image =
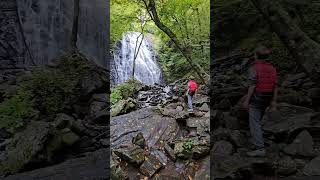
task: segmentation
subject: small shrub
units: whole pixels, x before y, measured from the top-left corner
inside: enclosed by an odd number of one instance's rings
[[[184,150],[188,152],[191,152],[193,148],[194,144],[192,139],[191,141],[190,139],[186,141],[183,145]]]
[[[139,81],[131,79],[126,82],[118,85],[111,89],[111,103],[114,104],[118,102],[119,100],[126,99],[129,97],[132,97],[137,91],[140,85],[141,85]]]
[[[65,56],[61,58],[61,63],[56,68],[48,69],[35,69],[30,76],[24,78],[19,87],[16,93],[7,98],[0,106],[0,127],[12,127],[22,123],[24,119],[30,117],[36,111],[40,112],[43,115],[50,117],[55,114],[71,107],[77,101],[79,93],[79,83],[83,76],[91,70],[92,66],[85,62],[86,60],[78,55],[73,55],[71,56]]]

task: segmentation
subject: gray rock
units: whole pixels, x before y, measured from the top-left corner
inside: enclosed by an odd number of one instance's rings
[[[181,106],[177,106],[176,111],[179,112],[183,111],[184,108]]]
[[[320,157],[317,157],[313,159],[304,167],[303,172],[305,175],[310,176],[320,176]]]
[[[158,158],[152,155],[149,156],[147,156],[145,161],[144,162],[140,167],[139,169],[141,173],[145,175],[150,178],[151,177],[164,165],[157,159]]]
[[[189,113],[185,111],[180,111],[182,112],[178,112],[175,116],[175,118],[178,122],[179,121],[185,120],[189,118]]]
[[[218,105],[218,109],[225,110],[229,110],[231,107],[232,106],[230,100],[228,99],[223,99]]]
[[[208,105],[209,104],[205,103],[198,109],[201,111],[208,112],[210,110]]]
[[[267,112],[263,119],[263,129],[265,133],[282,139],[282,141],[289,137],[294,132],[301,129],[306,129],[311,127],[311,123],[310,120],[312,115],[314,111],[311,109],[303,107],[291,105],[284,103],[279,103],[278,105],[278,109],[280,114],[276,116],[269,116]],[[312,125],[313,129],[314,128],[318,126]],[[275,117],[278,119],[271,119]]]
[[[157,161],[158,159],[163,166],[164,166],[168,163],[168,159],[164,152],[159,150],[151,150],[151,153],[150,154],[157,158]]]
[[[90,105],[89,109],[89,113],[92,114],[94,114],[102,110],[107,108],[107,102],[105,102],[93,101]]]
[[[251,162],[244,158],[239,156],[233,156],[225,155],[215,154],[211,156],[210,160],[211,164],[210,166],[211,172],[214,176],[215,179],[240,179],[239,175],[241,170],[242,170],[251,166]]]
[[[105,104],[108,100],[109,99],[108,94],[102,93],[104,94],[96,94],[92,95],[91,101],[105,102]]]
[[[110,173],[107,169],[110,167],[109,162],[109,157],[108,149],[101,149],[96,151],[84,154],[84,157],[70,159],[66,161],[56,165],[38,169],[31,171],[13,175],[7,177],[6,180],[29,180],[40,179],[44,180],[61,179],[107,179],[110,177]]]
[[[165,151],[168,155],[171,160],[175,162],[176,160],[176,158],[174,150],[166,143],[165,142],[164,149]]]
[[[291,144],[284,149],[284,152],[290,155],[293,155],[311,157],[315,155],[313,145],[314,145],[312,137],[308,131],[302,131]]]
[[[100,124],[105,125],[109,123],[108,118],[109,120],[110,115],[110,111],[109,113],[106,109],[99,111],[92,115],[87,116],[86,119],[92,124]]]
[[[212,142],[214,142],[222,140],[226,140],[230,139],[231,130],[230,129],[222,128],[218,128],[217,130],[213,131],[212,135],[211,136]]]
[[[290,158],[290,157],[287,156],[283,158],[278,161],[277,172],[278,174],[283,175],[288,175],[293,174],[297,171],[297,167],[295,161]]]
[[[114,162],[112,158],[109,159],[111,159],[110,164],[111,174],[110,178],[115,180],[128,179],[128,175],[115,161]]]
[[[223,124],[225,128],[233,130],[239,130],[240,128],[239,122],[237,118],[232,116],[231,116],[229,112],[224,112]]]
[[[201,163],[201,166],[199,170],[195,173],[195,175],[194,179],[199,180],[210,180],[210,158],[209,157],[205,158]]]
[[[49,124],[44,122],[31,122],[25,130],[15,135],[13,140],[7,146],[5,151],[0,158],[0,173],[15,173],[23,169],[25,165],[26,165],[32,162],[47,162],[52,157],[45,156],[41,157],[41,152],[49,155],[59,147],[62,144],[58,142],[57,146],[56,145],[46,149],[46,142],[48,142],[50,137],[51,129]]]
[[[219,141],[215,143],[214,144],[212,151],[213,154],[231,155],[233,153],[234,149],[233,150],[233,145],[227,141],[222,140],[220,141]]]
[[[146,143],[148,147],[152,147],[161,139],[168,141],[173,140],[173,137],[175,137],[175,131],[177,127],[177,123],[175,119],[170,117],[164,117],[159,113],[157,109],[148,108],[145,108],[126,114],[114,117],[111,118],[110,125],[110,136],[111,148],[114,149],[118,148],[124,144],[132,144],[132,136],[141,131],[146,139]]]
[[[204,97],[199,96],[201,97],[196,97],[193,102],[193,105],[197,107],[201,107],[204,103],[209,103],[210,101],[209,97],[206,96]]]
[[[292,74],[288,75],[287,79],[285,80],[292,82],[293,82],[306,77],[306,74],[304,73],[300,73],[296,74]]]
[[[196,160],[198,160],[207,156],[208,154],[209,156],[210,151],[210,147],[208,146],[209,144],[205,145],[198,145],[194,147],[192,151],[193,151],[193,153],[192,158]]]
[[[239,130],[235,130],[231,132],[230,137],[230,141],[239,148],[239,147],[243,147],[247,144],[247,140],[244,134],[242,134]]]
[[[134,165],[139,165],[143,163],[145,159],[144,150],[142,149],[138,146],[134,146],[130,147],[124,148],[114,150],[114,153],[122,159],[129,163],[130,163]]]
[[[63,143],[67,146],[71,146],[75,143],[80,140],[80,138],[77,134],[73,133],[70,129],[66,128],[66,129],[61,130],[61,135],[60,135],[62,140],[62,144]]]
[[[123,114],[128,113],[133,110],[136,109],[136,103],[137,105],[136,101],[131,98],[126,99],[128,100],[121,100],[114,105],[112,106],[111,115],[113,116],[117,116]]]
[[[32,64],[30,57],[27,55],[31,55],[35,64],[38,65],[49,64],[55,58],[61,55],[63,51],[69,50],[69,42],[71,35],[73,13],[73,1],[59,1],[55,2],[51,1],[40,1],[36,0],[31,3],[23,1],[17,1],[17,6],[19,18],[16,22],[21,22],[21,24],[26,43],[31,53],[24,53],[28,61],[24,63]],[[105,50],[109,42],[101,39],[107,39],[108,33],[97,30],[103,28],[107,28],[107,19],[108,3],[99,0],[91,1],[86,0],[80,1],[79,24],[78,40],[77,45],[80,51],[99,65],[107,67],[107,56]],[[16,25],[15,29],[18,29],[18,25]],[[52,26],[48,26],[48,24],[53,24]],[[21,38],[20,43],[23,42]],[[55,4],[61,4],[58,6]],[[106,14],[101,16],[100,14]],[[22,59],[25,56],[21,56]]]
[[[144,149],[145,143],[145,139],[142,132],[139,132],[134,138],[133,136],[132,142],[133,144],[138,146],[142,148],[143,149]]]

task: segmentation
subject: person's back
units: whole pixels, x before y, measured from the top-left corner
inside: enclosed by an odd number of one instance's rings
[[[271,104],[271,109],[275,109],[276,105],[277,93],[277,71],[269,61],[269,56],[271,52],[265,46],[261,46],[256,49],[255,54],[255,60],[254,64],[250,67],[249,72],[249,86],[247,95],[246,99],[244,103],[244,107],[248,109],[249,113],[249,118],[250,130],[252,137],[252,142],[255,146],[256,150],[247,153],[248,156],[265,156],[265,149],[264,145],[263,134],[261,126],[261,120],[267,107]]]
[[[193,109],[192,100],[195,95],[196,97],[198,86],[193,76],[190,76],[189,79],[188,84],[188,88],[185,94],[186,96],[187,94],[188,102],[188,112],[193,112]]]
[[[276,86],[277,72],[273,65],[269,62],[265,60],[256,60],[253,65],[251,71],[253,70],[254,72],[254,77],[250,77],[253,78],[250,80],[254,80],[255,88],[252,98],[250,100],[250,104],[256,107],[260,107],[264,109],[269,106],[270,103],[273,97],[274,93],[273,93]]]

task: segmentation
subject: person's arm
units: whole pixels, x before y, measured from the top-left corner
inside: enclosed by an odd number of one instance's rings
[[[189,92],[189,88],[188,88],[184,95],[185,97]]]
[[[255,89],[255,85],[250,85],[252,86],[249,86],[248,90],[244,103],[244,108],[248,109],[249,107],[249,103],[251,98],[253,94]]]
[[[248,109],[249,107],[249,103],[252,96],[255,90],[256,84],[256,73],[253,67],[250,67],[249,71],[248,80],[249,86],[245,100],[243,104],[244,108]]]

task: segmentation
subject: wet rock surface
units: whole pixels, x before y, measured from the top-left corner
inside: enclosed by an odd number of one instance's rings
[[[173,88],[175,84],[166,86],[149,86],[139,91],[136,100],[138,106],[136,110],[125,114],[112,117],[110,124],[111,145],[113,157],[119,164],[124,173],[129,175],[130,179],[141,179],[145,178],[158,179],[186,179],[189,177],[195,177],[196,172],[198,172],[201,164],[202,171],[197,174],[197,177],[206,177],[205,173],[209,170],[208,161],[202,162],[206,157],[208,159],[210,151],[209,135],[210,131],[210,118],[204,114],[209,111],[208,103],[210,98],[202,94],[195,98],[194,113],[190,115],[187,111],[186,104],[182,98],[177,97]],[[139,154],[143,154],[143,158],[139,158],[142,162],[132,161],[136,154],[123,153],[133,146],[139,146]],[[126,162],[123,166],[120,162]],[[185,79],[182,83],[186,83]]]

